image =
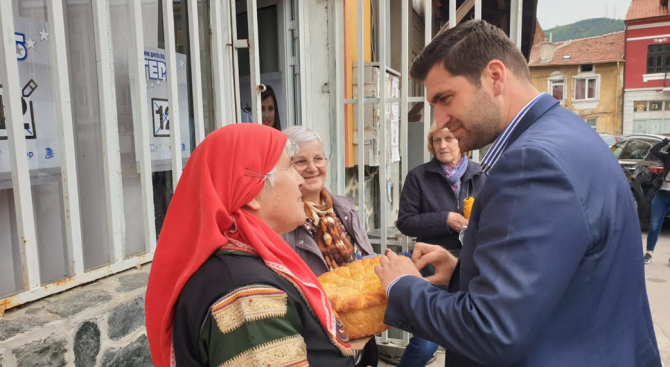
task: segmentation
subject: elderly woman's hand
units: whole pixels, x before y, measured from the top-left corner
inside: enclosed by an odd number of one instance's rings
[[[450,212],[447,219],[447,224],[451,229],[457,233],[461,233],[460,232],[463,226],[467,226],[469,221],[464,216],[459,213],[455,212]]]

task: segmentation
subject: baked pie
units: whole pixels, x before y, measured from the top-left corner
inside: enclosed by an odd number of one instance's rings
[[[383,321],[388,301],[386,294],[379,279],[374,271],[374,267],[379,264],[379,256],[366,258],[354,261],[347,266],[343,266],[323,274],[318,278],[324,289],[331,304],[332,309],[336,312],[343,323],[349,339],[353,340],[378,334],[390,328]]]

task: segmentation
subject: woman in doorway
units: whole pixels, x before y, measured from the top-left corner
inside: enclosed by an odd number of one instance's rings
[[[305,263],[281,238],[280,234],[292,231],[306,220],[300,187],[304,181],[291,164],[290,157],[296,150],[283,134],[273,129],[255,124],[233,124],[213,132],[195,149],[184,171],[169,208],[153,261],[146,297],[147,333],[154,365],[159,367],[268,365],[279,366],[354,366],[351,349],[316,277]]]
[[[300,126],[295,126],[284,131],[297,146],[299,151],[292,160],[292,164],[305,181],[301,188],[304,201],[304,209],[307,219],[301,226],[283,236],[286,241],[300,256],[317,276],[341,266],[345,266],[356,259],[357,255],[366,256],[374,253],[367,235],[358,218],[358,214],[354,208],[353,198],[333,195],[325,188],[328,169],[328,162],[323,151],[320,136],[313,130]],[[373,337],[365,347],[362,354],[357,357],[357,366],[376,366],[378,361],[376,343]],[[332,239],[341,239],[339,245]]]
[[[442,246],[456,256],[460,254],[461,245],[459,234],[468,221],[463,215],[463,200],[468,197],[475,197],[483,185],[486,177],[478,164],[469,160],[466,152],[461,152],[457,140],[448,129],[438,129],[434,125],[427,137],[427,149],[433,157],[431,161],[415,168],[408,173],[401,195],[397,227],[404,235],[416,237],[418,241]],[[398,366],[425,366],[433,356],[439,346],[435,343],[413,336],[408,345]],[[432,275],[422,271],[423,276]]]
[[[262,115],[262,121],[263,125],[271,127],[281,131],[281,124],[279,115],[277,99],[275,93],[273,89],[270,85],[265,85],[266,90],[261,93]]]

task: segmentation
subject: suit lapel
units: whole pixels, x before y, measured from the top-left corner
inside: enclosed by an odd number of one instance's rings
[[[536,102],[526,113],[512,132],[506,146],[510,146],[524,132],[536,121],[550,109],[559,103],[555,98],[547,94],[543,94]]]

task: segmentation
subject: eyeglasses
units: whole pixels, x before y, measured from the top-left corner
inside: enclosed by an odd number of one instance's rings
[[[319,168],[323,168],[327,166],[327,164],[328,160],[324,157],[316,157],[313,159],[309,160],[305,159],[301,159],[292,163],[292,164],[297,171],[302,171],[306,170],[309,166],[311,161],[312,162],[313,162],[315,167]]]
[[[456,139],[456,138],[452,136],[448,136],[444,137],[436,137],[433,139],[433,143],[437,143],[441,140],[439,139],[445,139],[447,143],[452,143],[457,140]]]

